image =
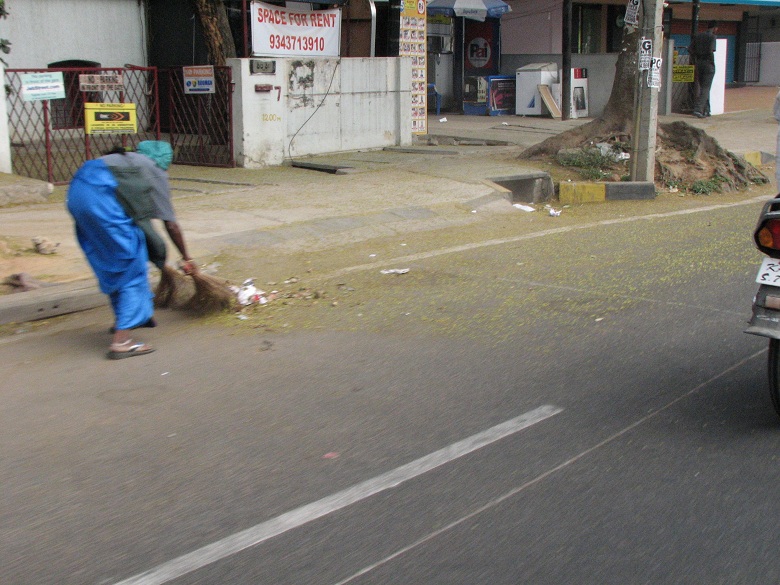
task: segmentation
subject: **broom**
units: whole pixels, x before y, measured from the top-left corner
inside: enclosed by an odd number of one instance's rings
[[[184,308],[191,311],[202,314],[216,312],[229,309],[233,307],[236,301],[235,294],[229,287],[226,281],[202,272],[193,272],[190,276],[194,285],[195,292],[191,299],[185,304]]]
[[[171,266],[166,264],[162,267],[160,279],[155,291],[154,302],[156,307],[165,308],[169,307],[178,301],[188,288],[192,288],[190,283],[184,275]]]

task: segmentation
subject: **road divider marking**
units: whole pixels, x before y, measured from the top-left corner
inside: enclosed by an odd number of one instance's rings
[[[119,582],[114,585],[161,585],[214,563],[303,525],[368,498],[382,491],[394,488],[405,482],[509,436],[562,412],[562,408],[550,405],[545,405],[455,443],[395,469],[309,504],[303,506],[164,563],[154,568]]]
[[[545,479],[579,461],[594,452],[622,437],[631,431],[669,409],[673,406],[703,389],[717,380],[730,374],[766,352],[766,348],[739,361],[662,406],[658,408],[592,446],[513,489],[444,526],[420,538],[378,561],[365,567],[333,585],[346,585],[388,563],[421,546],[435,539],[439,536],[492,509],[519,494],[528,488],[540,483]]]

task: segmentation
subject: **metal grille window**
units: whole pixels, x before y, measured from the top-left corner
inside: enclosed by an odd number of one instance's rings
[[[51,123],[53,129],[69,129],[83,127],[84,123],[83,115],[85,102],[99,101],[99,97],[93,93],[83,96],[79,90],[79,73],[85,68],[100,68],[100,63],[90,61],[74,60],[68,60],[48,64],[49,69],[62,69],[65,91],[65,98],[61,100],[54,100],[50,101]],[[76,68],[76,71],[69,70]]]

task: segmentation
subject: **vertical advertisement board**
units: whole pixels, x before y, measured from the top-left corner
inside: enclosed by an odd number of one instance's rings
[[[427,70],[426,55],[427,51],[426,28],[426,0],[404,0],[401,15],[399,47],[399,56],[407,56],[412,58],[412,85],[411,89],[412,105],[412,134],[427,134]]]
[[[471,20],[465,20],[464,43],[464,76],[487,76],[499,74],[499,19],[488,19],[483,22]]]

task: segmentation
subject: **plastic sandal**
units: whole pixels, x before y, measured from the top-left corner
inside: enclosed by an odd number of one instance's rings
[[[122,345],[128,344],[129,346],[127,350],[117,351],[112,349],[107,353],[107,357],[110,359],[116,360],[149,354],[155,351],[155,349],[143,343],[135,343],[134,345],[130,339],[129,341]]]

